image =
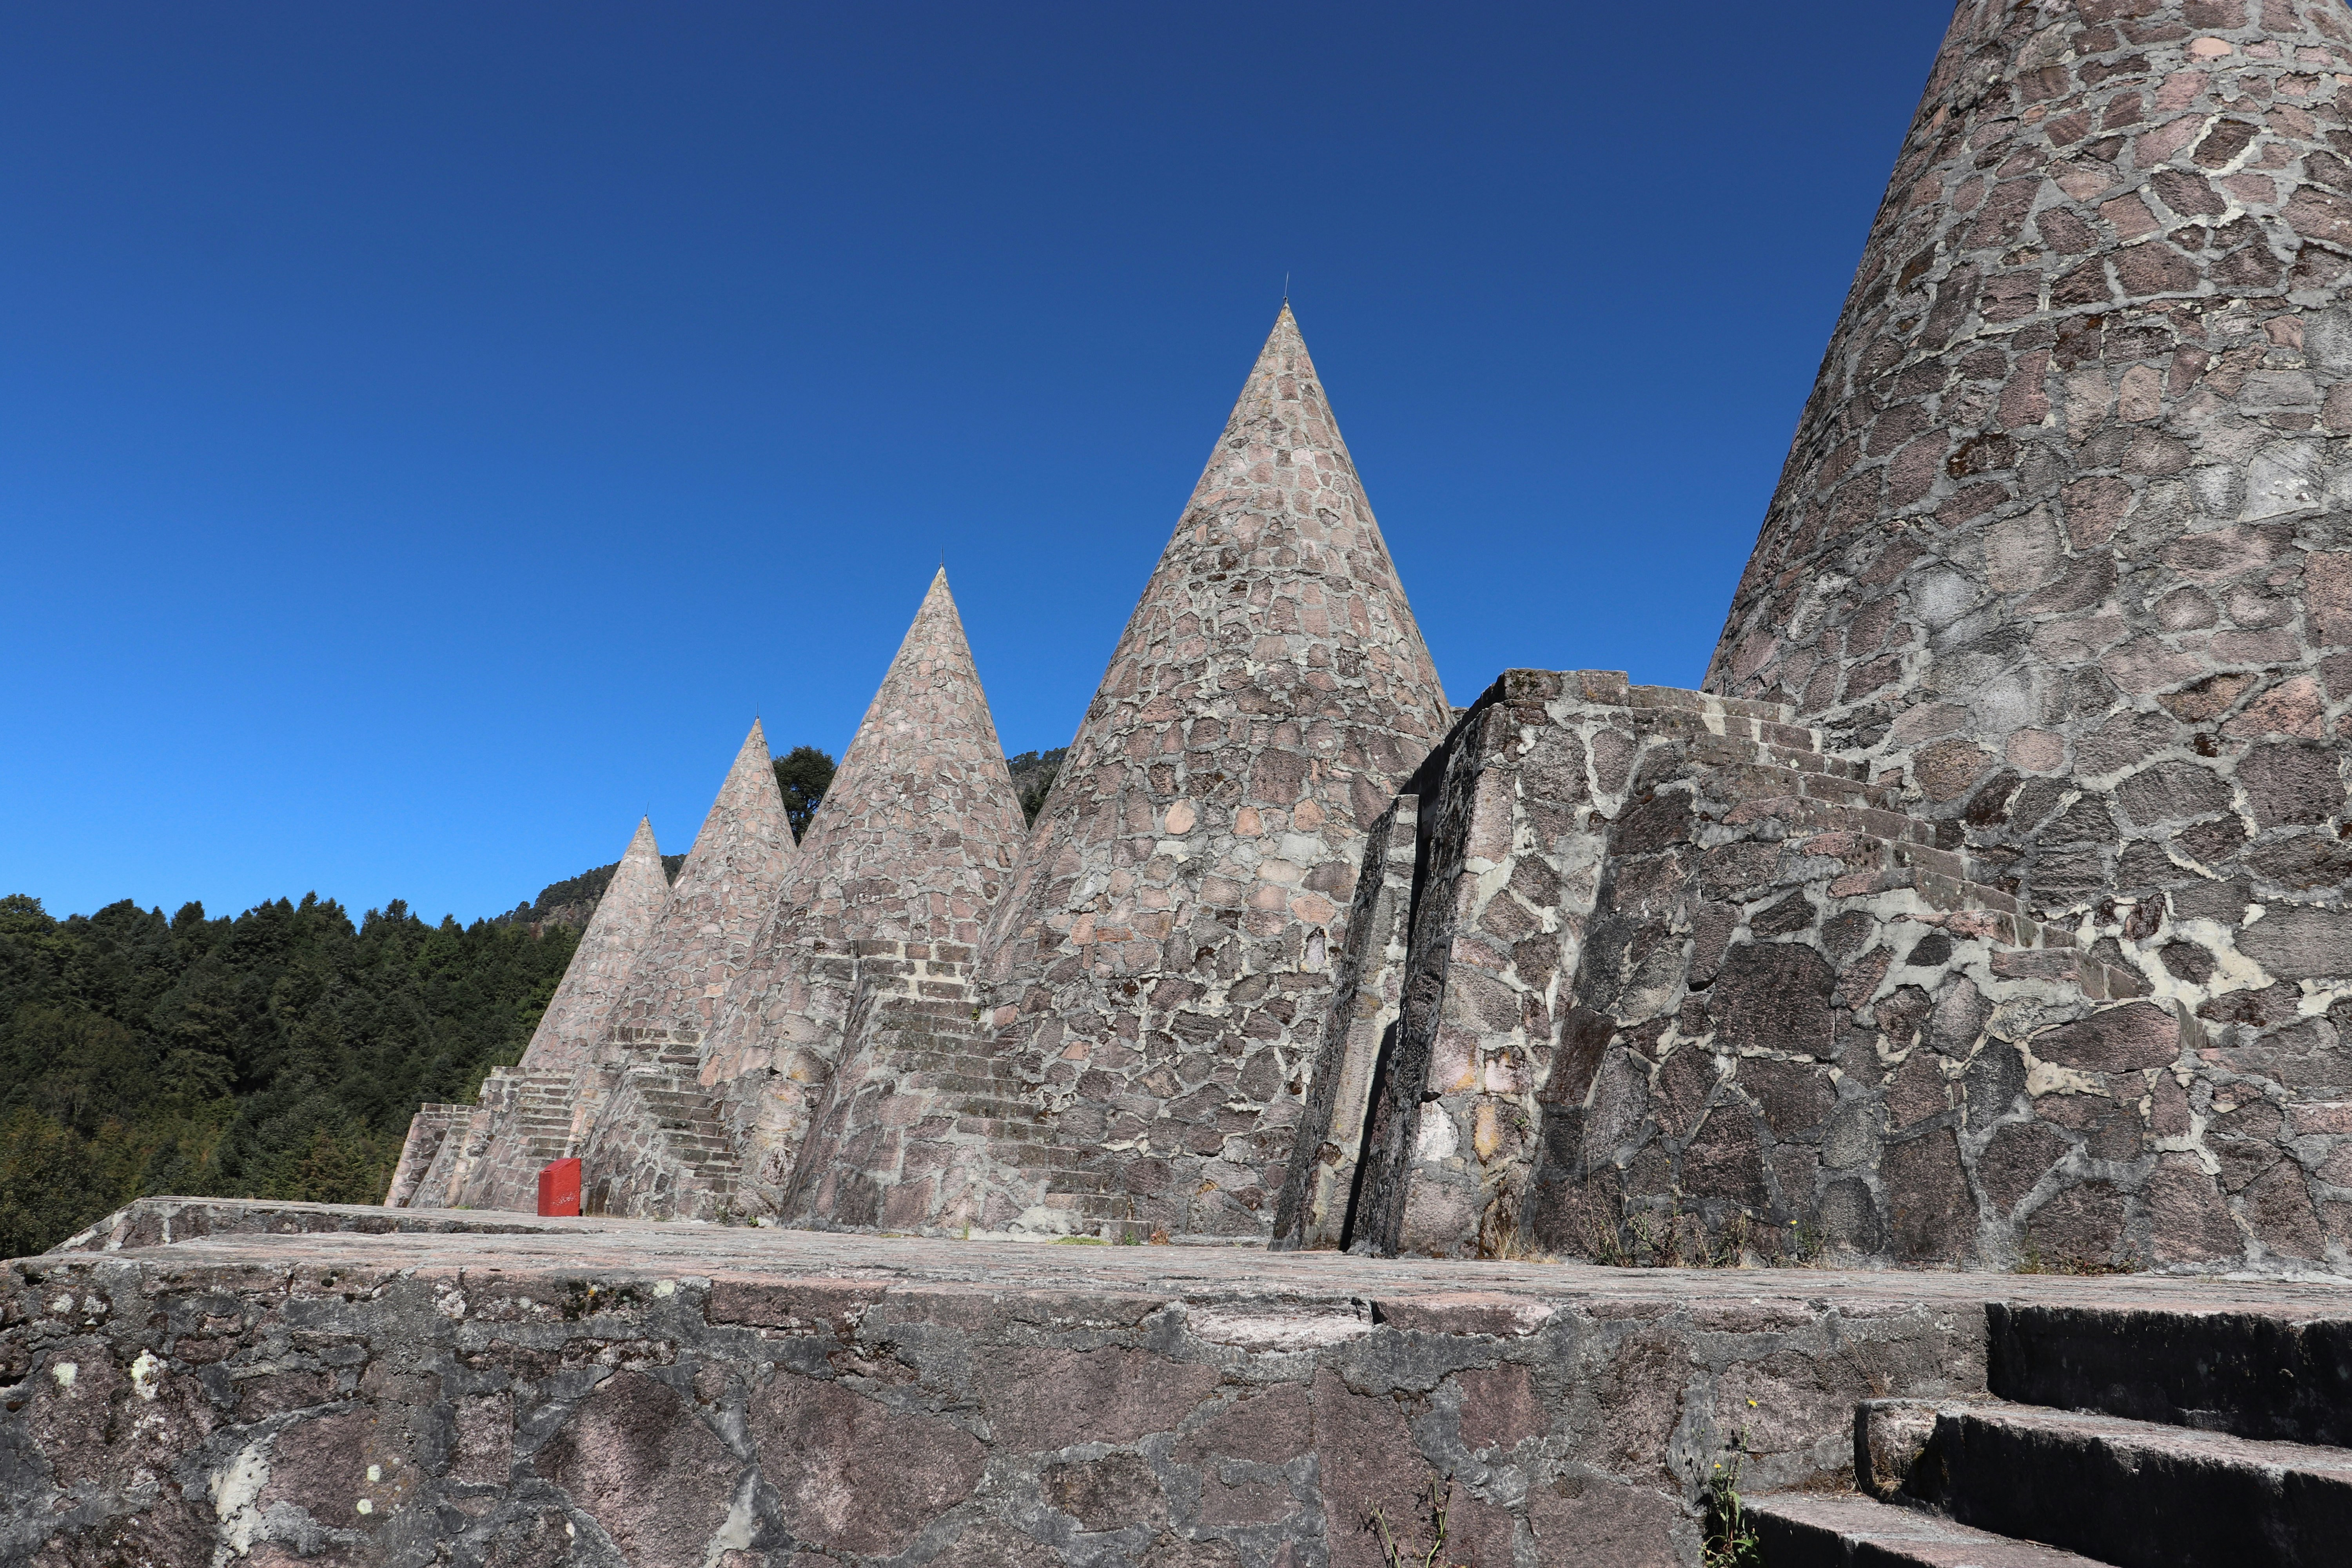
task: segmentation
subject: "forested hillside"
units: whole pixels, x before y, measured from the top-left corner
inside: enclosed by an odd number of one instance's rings
[[[0,1258],[40,1251],[142,1194],[246,1195],[365,1203],[380,1201],[415,1109],[422,1100],[470,1101],[490,1067],[518,1060],[615,867],[609,864],[547,886],[535,900],[493,920],[426,925],[397,900],[354,923],[341,905],[310,895],[213,920],[194,902],[170,918],[124,900],[86,916],[51,917],[33,896],[0,896]],[[775,760],[794,833],[803,835],[835,772],[831,755],[803,745]],[[1034,821],[1065,754],[1059,749],[1007,759],[1024,809]],[[664,857],[672,876],[685,856]]]
[[[0,897],[0,1258],[39,1251],[141,1194],[174,1193],[370,1202],[379,1200],[418,1101],[468,1100],[491,1064],[515,1060],[567,964],[579,933],[568,925],[424,924],[397,901],[357,924],[333,901],[278,900],[231,919],[210,919],[193,902],[170,919],[124,901],[90,915],[53,920],[32,897]]]

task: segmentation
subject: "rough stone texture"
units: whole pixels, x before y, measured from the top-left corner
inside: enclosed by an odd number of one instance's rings
[[[670,901],[671,890],[649,821],[642,819],[517,1068],[495,1070],[498,1080],[474,1107],[425,1105],[415,1115],[385,1201],[387,1206],[441,1206],[469,1192],[485,1196],[491,1169],[506,1167],[495,1189],[505,1205],[518,1205],[538,1166],[569,1151],[574,1078],[605,1031],[627,980]]]
[[[467,1126],[478,1108],[465,1105],[425,1102],[414,1115],[384,1198],[386,1207],[404,1206],[419,1194],[451,1131]],[[438,1192],[446,1194],[446,1178]],[[425,1206],[440,1206],[437,1202]]]
[[[2070,1552],[2000,1537],[1922,1510],[1874,1502],[1861,1496],[1832,1494],[1778,1494],[1755,1500],[1751,1512],[1763,1560],[1778,1567],[1810,1568],[1813,1565],[1868,1564],[1870,1568],[2105,1568],[2101,1563]]]
[[[590,1203],[607,1202],[621,1212],[678,1212],[682,1217],[705,1215],[732,1200],[733,1156],[697,1170],[682,1122],[709,1121],[717,1107],[694,1083],[701,1043],[730,979],[745,964],[754,933],[780,891],[795,848],[760,723],[755,720],[650,931],[636,939],[625,982],[605,1008],[606,1024],[583,1055],[564,1037],[540,1060],[492,1070],[467,1128],[452,1131],[408,1202],[415,1206],[442,1203],[522,1210],[536,1206],[536,1173],[551,1159],[583,1156]],[[636,884],[661,874],[648,829],[631,847]],[[633,951],[618,942],[599,955],[599,1005],[609,976]],[[599,910],[599,921],[633,868],[625,862]],[[634,1120],[624,1122],[609,1113],[624,1103]],[[681,1107],[677,1097],[692,1094],[701,1102]],[[680,1194],[694,1201],[672,1208]]]
[[[700,1067],[705,1086],[724,1086],[729,1117],[749,1171],[744,1201],[753,1211],[778,1212],[785,1205],[809,1126],[823,1118],[827,1098],[855,1099],[862,1085],[856,1072],[841,1079],[845,1033],[868,987],[892,992],[906,945],[949,944],[970,950],[1009,880],[1027,829],[943,568],[931,584],[811,824],[785,891],[760,931],[751,961],[734,979]],[[878,955],[882,969],[869,975],[863,957]]]
[[[531,1037],[519,1068],[524,1073],[573,1069],[583,1063],[605,1033],[630,975],[671,901],[672,892],[649,820],[643,819],[596,906],[565,973]]]
[[[2352,1527],[2352,1449],[2245,1439],[2232,1435],[2025,1405],[1979,1402],[1939,1410],[1925,1463],[1915,1468],[1906,1491],[1969,1526],[2057,1545],[2120,1564],[2243,1563],[2269,1568],[2312,1568],[2343,1560],[2346,1530]]]
[[[630,976],[600,1050],[645,1055],[666,1042],[699,1042],[711,1029],[730,981],[746,966],[757,931],[782,894],[795,859],[795,845],[761,723],[755,720],[673,885],[671,900]]]
[[[1473,707],[1408,787],[1423,801],[1399,1020],[1381,1058],[1345,1224],[1318,1236],[1367,1252],[1497,1257],[1522,1247],[1608,1259],[1838,1257],[1952,1266],[2071,1269],[2345,1268],[2352,1257],[2319,1220],[2343,1205],[2352,1121],[2302,1062],[2223,1051],[2181,1002],[2157,1000],[2144,973],[2162,929],[2085,951],[2074,932],[2037,922],[1958,850],[1958,825],[1901,814],[1892,787],[1866,783],[1777,705],[1625,684],[1611,673],[1511,671]],[[1320,1119],[1302,1125],[1294,1162],[1312,1168],[1349,1138]]]
[[[1568,1006],[1612,841],[1603,828],[1631,807],[1643,812],[1628,829],[1636,841],[1650,834],[1656,759],[1643,751],[1652,738],[1726,758],[1799,760],[1823,771],[1810,733],[1779,725],[1780,710],[1654,688],[1630,689],[1621,672],[1508,672],[1477,700],[1412,784],[1433,806],[1425,817],[1400,1025],[1365,1136],[1367,1173],[1349,1244],[1372,1251],[1500,1253],[1519,1234],[1546,1095],[1582,1095],[1607,1035]]]
[[[739,1211],[740,1158],[713,1097],[696,1080],[697,1059],[688,1047],[672,1047],[653,1061],[625,1064],[595,1106],[586,1137],[574,1142],[581,1159],[583,1202],[587,1213],[681,1219],[730,1218]]]
[[[1046,1140],[1026,1151],[1044,1230],[1131,1222],[1183,1235],[1266,1237],[1309,1061],[1318,1046],[1366,828],[1450,721],[1450,711],[1307,351],[1286,305],[1109,665],[988,935],[984,973],[997,993],[991,1021],[1046,1111]]]
[[[1401,1012],[1405,962],[1409,955],[1414,866],[1419,844],[1418,796],[1405,793],[1371,825],[1347,927],[1347,937],[1325,1020],[1323,1043],[1311,1069],[1302,1116],[1276,1210],[1273,1244],[1280,1249],[1347,1246],[1347,1223],[1356,1196],[1363,1130],[1372,1100],[1377,1070]]]
[[[859,985],[845,1034],[845,1048],[774,1209],[785,1223],[822,1227],[877,1227],[894,1231],[992,1236],[1012,1233],[1032,1203],[1034,1189],[1020,1177],[1012,1157],[1037,1136],[1033,1099],[983,1037],[971,950],[953,943],[856,942]]]
[[[1937,1274],[1604,1269],[1574,1265],[1462,1264],[1210,1248],[964,1244],[757,1228],[168,1199],[139,1205],[79,1245],[0,1271],[0,1451],[15,1468],[0,1505],[0,1561],[100,1563],[110,1539],[167,1542],[152,1562],[207,1561],[215,1545],[371,1561],[648,1563],[903,1563],[970,1544],[976,1562],[1373,1563],[1363,1511],[1403,1517],[1430,1480],[1452,1473],[1458,1527],[1480,1563],[1697,1564],[1697,1490],[1735,1442],[1751,1490],[1832,1482],[1850,1465],[1857,1401],[1982,1396],[1989,1300],[2327,1314],[2341,1305],[2318,1287]]]
[[[2272,1084],[2342,1084],[2350,1077],[2330,1005],[2352,981],[2341,724],[2352,685],[2352,561],[2342,517],[2352,494],[2352,304],[2343,294],[2352,258],[2352,23],[2341,5],[2293,0],[2108,0],[1958,7],[1706,679],[1711,689],[1786,701],[1900,786],[1906,809],[1960,824],[1982,873],[2095,951],[2116,942],[2161,1001],[2209,1025],[2212,1047]],[[2312,1250],[2312,1223],[2292,1204],[2259,1222],[2284,1247]]]

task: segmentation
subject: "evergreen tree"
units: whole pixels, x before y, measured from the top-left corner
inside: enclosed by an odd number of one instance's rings
[[[830,754],[814,746],[800,745],[773,762],[775,774],[796,840],[805,837],[809,822],[835,773],[835,761]]]
[[[169,918],[124,901],[90,915],[52,919],[33,897],[0,897],[0,1258],[39,1252],[142,1194],[271,1196],[342,1203],[380,1201],[417,1103],[469,1099],[490,1067],[517,1060],[576,946],[577,931],[492,923],[425,925],[398,900],[354,923],[337,903],[312,896],[262,904],[233,919],[212,920],[194,902]]]

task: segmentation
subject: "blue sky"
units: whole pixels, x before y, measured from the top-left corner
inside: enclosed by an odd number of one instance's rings
[[[1699,679],[1948,10],[1937,0],[1674,6],[484,5],[38,5],[0,9],[0,582],[10,679],[0,682],[0,890],[35,893],[55,912],[201,900],[214,914],[301,892],[474,919],[618,853],[646,810],[667,849],[686,848],[754,711],[775,743],[845,747],[942,552],[1008,749],[1066,743],[1277,307],[1284,279],[1451,696],[1465,702],[1504,667],[1611,668],[1668,685]]]

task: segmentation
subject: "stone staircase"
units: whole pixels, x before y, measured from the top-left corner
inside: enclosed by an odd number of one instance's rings
[[[2281,1314],[1993,1305],[1988,1398],[1947,1402],[1871,1400],[1856,1407],[1853,1493],[1773,1493],[1748,1500],[1747,1511],[1769,1568],[1860,1568],[1863,1564],[1929,1568],[2319,1568],[2352,1561],[2352,1320],[2296,1321]]]
[[[591,1212],[678,1219],[720,1217],[731,1209],[741,1173],[737,1150],[720,1120],[718,1094],[698,1083],[699,1057],[693,1046],[672,1042],[651,1059],[625,1067],[583,1152],[583,1201]]]
[[[783,1211],[789,1223],[938,1232],[1003,1231],[1022,1215],[1045,1175],[1031,1160],[1043,1138],[1032,1089],[993,1055],[978,1014],[971,951],[960,943],[875,942],[858,943],[858,996],[849,1019],[842,1064],[803,1152]]]
[[[516,1132],[535,1175],[537,1167],[569,1155],[572,1123],[572,1076],[570,1072],[529,1074],[520,1079],[512,1100]]]

